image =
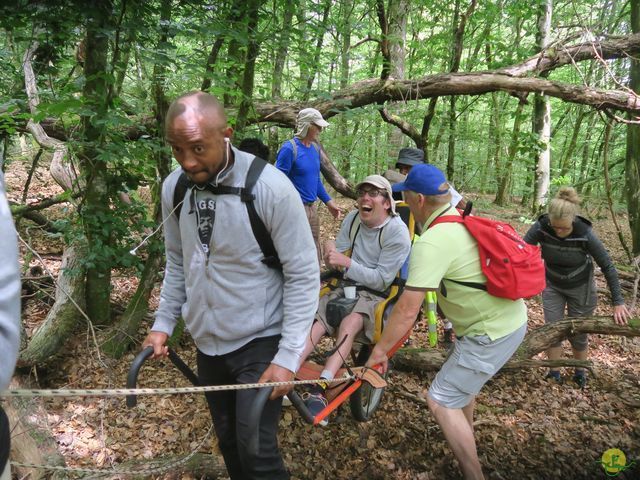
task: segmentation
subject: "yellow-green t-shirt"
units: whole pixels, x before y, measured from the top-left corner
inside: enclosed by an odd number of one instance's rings
[[[430,289],[439,289],[438,302],[443,312],[452,323],[458,336],[487,334],[492,340],[505,336],[521,327],[527,320],[526,306],[522,298],[516,301],[493,296],[482,290],[462,285],[446,279],[464,282],[486,283],[486,278],[482,272],[476,240],[471,235],[463,224],[455,223],[442,223],[425,230],[423,234],[415,239],[410,258],[409,273],[406,285],[410,287]],[[446,215],[459,215],[458,211],[445,205],[431,215],[425,225],[429,225],[446,209]]]

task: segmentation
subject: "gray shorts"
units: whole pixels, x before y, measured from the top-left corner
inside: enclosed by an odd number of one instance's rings
[[[375,309],[378,303],[385,299],[364,290],[357,290],[358,300],[351,313],[360,313],[363,317],[364,324],[363,333],[366,341],[372,342],[373,340],[375,325]],[[327,323],[326,316],[326,305],[331,299],[345,295],[342,288],[338,288],[323,296],[320,297],[318,309],[315,317],[317,321],[321,321],[326,329],[329,335],[335,335],[336,330]]]
[[[594,280],[585,284],[571,288],[561,288],[549,283],[542,294],[545,323],[549,324],[554,323],[565,318],[565,310],[568,317],[580,317],[592,315],[595,310],[597,302],[597,292]],[[588,347],[588,337],[586,333],[582,333],[568,337],[573,348],[577,351],[585,351]],[[551,346],[556,347],[561,346],[561,342],[557,342]]]
[[[527,330],[527,324],[511,333],[493,341],[486,335],[474,336],[464,336],[455,342],[453,351],[436,376],[430,388],[428,393],[432,400],[447,408],[458,409],[467,406],[479,392],[484,385],[511,357],[523,340]]]

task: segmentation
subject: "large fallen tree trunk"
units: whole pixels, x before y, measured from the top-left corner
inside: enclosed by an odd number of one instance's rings
[[[592,367],[592,362],[569,359],[564,359],[553,361],[531,359],[537,354],[544,351],[557,342],[577,333],[594,333],[608,335],[617,335],[631,337],[640,337],[640,318],[631,319],[628,325],[617,325],[611,317],[599,317],[595,316],[575,319],[570,318],[538,328],[530,330],[514,355],[503,368],[507,369],[530,368],[535,367],[572,367],[579,366],[588,368]],[[405,348],[398,351],[393,358],[393,366],[399,370],[420,371],[432,371],[439,370],[447,356],[442,350]]]
[[[320,150],[321,164],[321,172],[330,185],[339,193],[349,198],[356,199],[356,195],[352,185],[340,174],[335,166],[330,159],[322,145]]]

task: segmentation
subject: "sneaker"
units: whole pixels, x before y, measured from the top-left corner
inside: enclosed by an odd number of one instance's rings
[[[306,407],[314,418],[319,413],[329,404],[326,398],[323,393],[318,393],[306,392],[304,395],[304,401]],[[328,424],[328,421],[325,417],[318,425],[325,426]]]
[[[284,395],[282,401],[282,406],[287,407],[291,406],[292,404],[291,400],[289,399],[287,395]]]
[[[573,377],[573,381],[576,382],[579,387],[579,388],[584,389],[587,383],[587,379],[586,375],[584,371],[576,371]]]
[[[454,329],[450,328],[444,330],[444,343],[445,345],[449,345],[453,343],[454,333],[453,335],[453,330]]]
[[[559,371],[556,371],[550,370],[545,377],[545,379],[551,379],[558,383],[562,383],[562,379]]]

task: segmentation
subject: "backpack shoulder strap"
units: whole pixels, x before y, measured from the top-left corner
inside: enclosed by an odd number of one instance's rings
[[[351,222],[349,229],[349,236],[351,244],[351,252],[353,249],[356,237],[360,230],[361,224],[361,220],[359,216],[359,211],[354,217]],[[378,239],[379,245],[382,250],[383,232],[386,225],[379,229]]]
[[[438,224],[445,223],[465,223],[465,222],[464,218],[460,216],[451,215],[448,215],[444,216],[440,216],[435,219],[434,220],[429,226],[428,228],[430,228]]]
[[[435,219],[429,226],[429,228],[441,223],[458,223],[465,224],[465,216],[445,215],[441,215]],[[451,279],[443,278],[442,281],[447,280],[467,287],[485,291],[487,290],[487,286],[484,284],[473,282],[469,282],[459,281]],[[446,298],[446,293],[444,295]]]
[[[261,249],[264,256],[263,263],[272,268],[282,270],[282,266],[270,234],[263,221],[258,214],[254,203],[255,197],[253,190],[257,181],[268,162],[256,157],[252,162],[247,173],[243,190],[240,195],[241,199],[245,204],[247,209],[252,230],[255,238]]]
[[[297,145],[294,138],[290,139],[289,138],[289,142],[292,146],[293,155],[291,165],[290,174],[293,170],[293,168],[297,159]]]
[[[349,237],[351,245],[350,252],[352,252],[354,247],[356,237],[359,232],[361,224],[361,220],[358,212],[357,211],[353,218],[349,227]]]
[[[349,229],[349,236],[351,244],[350,252],[352,252],[355,244],[355,240],[360,230],[361,224],[361,220],[358,212],[354,216],[351,222]],[[385,225],[379,231],[378,236],[378,240],[380,248],[382,249],[382,245],[383,233]]]
[[[173,199],[173,212],[176,216],[178,221],[179,221],[182,208],[182,202],[183,202],[190,184],[189,180],[184,172],[182,172],[174,188]]]

